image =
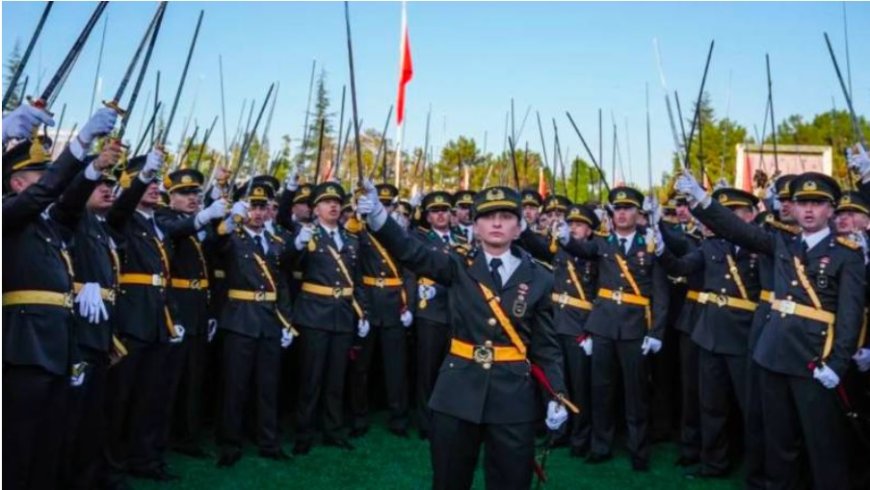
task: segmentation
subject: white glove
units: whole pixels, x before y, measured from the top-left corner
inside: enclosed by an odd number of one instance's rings
[[[581,347],[587,356],[591,356],[593,352],[593,341],[591,336],[586,336],[578,345]]]
[[[857,151],[853,153],[852,148],[847,148],[848,167],[853,170],[859,173],[862,179],[870,176],[870,157],[861,144],[856,144]]]
[[[769,201],[773,201],[777,200],[777,196],[774,181],[771,181],[767,186],[765,190],[765,200]]]
[[[210,198],[214,201],[222,198],[224,194],[223,193],[223,189],[218,185],[216,184],[211,187],[210,196]]]
[[[207,322],[207,342],[210,343],[213,341],[217,331],[218,324],[217,319],[211,318]]]
[[[696,203],[701,203],[707,197],[707,193],[700,185],[692,174],[686,170],[684,170],[677,179],[674,187],[677,192],[687,196]]]
[[[364,195],[360,196],[357,203],[357,212],[366,217],[368,223],[373,231],[378,231],[385,224],[387,217],[384,206],[380,201],[378,197],[377,190],[371,180],[366,179],[363,184]]]
[[[226,215],[227,209],[227,201],[221,198],[212,202],[209,206],[197,213],[195,220],[196,227],[200,228],[204,226],[212,220],[222,218]]]
[[[665,246],[664,242],[663,237],[659,228],[655,225],[651,225],[647,227],[645,234],[645,239],[647,243],[654,243],[655,247],[655,256],[661,256],[664,252]]]
[[[84,284],[74,300],[79,306],[79,314],[93,324],[98,324],[102,321],[108,320],[108,315],[107,310],[101,296],[101,289],[99,284],[94,282],[90,282]]]
[[[409,225],[408,219],[401,213],[397,211],[395,211],[389,215],[403,228],[407,229]]]
[[[281,344],[281,348],[286,349],[292,344],[294,337],[290,329],[284,328],[282,329]]]
[[[358,323],[357,334],[360,338],[365,338],[368,334],[370,329],[370,325],[367,319],[360,319]]]
[[[91,117],[82,127],[78,134],[77,138],[87,147],[97,138],[107,135],[112,131],[117,120],[118,114],[114,109],[104,107],[97,110]]]
[[[411,311],[409,310],[405,310],[401,313],[400,320],[402,324],[405,328],[406,328],[410,327],[413,322],[413,315]]]
[[[242,201],[238,201],[234,203],[231,209],[231,215],[240,217],[242,222],[246,221],[248,216],[248,210],[249,206],[247,202]]]
[[[307,244],[311,239],[313,235],[313,227],[311,226],[305,225],[301,227],[294,241],[294,244],[297,250],[300,251],[304,249]]]
[[[714,190],[716,190],[729,187],[729,184],[727,180],[723,177],[718,180],[714,186]]]
[[[558,430],[568,419],[568,413],[564,405],[553,400],[548,402],[546,424],[549,430],[554,431]]]
[[[410,199],[409,202],[411,206],[415,208],[419,206],[422,202],[423,196],[420,192],[416,192]]]
[[[46,112],[29,104],[23,104],[3,118],[2,123],[2,141],[4,148],[11,139],[21,140],[30,138],[36,128],[40,125],[54,126],[55,123],[51,116]]]
[[[870,253],[870,247],[868,244],[867,235],[863,232],[854,232],[850,234],[850,238],[858,244],[861,249],[863,253],[865,265],[868,263],[868,253]]]
[[[433,286],[425,285],[418,285],[418,295],[420,299],[424,299],[428,301],[433,299],[437,295],[437,290]]]
[[[84,383],[85,377],[85,369],[88,363],[84,362],[80,362],[73,365],[71,370],[70,381],[70,386],[75,387],[79,387]]]
[[[870,349],[864,348],[860,348],[856,354],[852,358],[856,363],[860,372],[867,372],[870,368]]]
[[[180,343],[183,341],[185,334],[185,330],[183,326],[177,324],[174,326],[177,335],[174,337],[170,337],[169,342],[175,344]]]
[[[154,149],[146,157],[146,161],[138,176],[141,181],[145,183],[150,183],[155,177],[164,164],[164,155],[161,151]]]
[[[560,221],[556,226],[556,230],[557,236],[559,241],[563,246],[568,244],[570,240],[570,229],[568,224],[564,221]]]
[[[650,351],[654,354],[659,352],[662,346],[662,341],[651,337],[644,337],[641,349],[642,349],[642,353],[645,357]]]
[[[284,181],[284,185],[286,190],[291,192],[295,192],[299,187],[298,178],[299,177],[297,173],[293,172],[288,174]]]
[[[826,365],[824,365],[820,368],[816,367],[813,372],[813,377],[821,383],[826,388],[831,389],[836,387],[840,381],[839,376],[831,369]]]

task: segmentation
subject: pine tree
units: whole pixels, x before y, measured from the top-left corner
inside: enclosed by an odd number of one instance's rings
[[[315,100],[313,109],[309,114],[309,125],[306,129],[307,139],[297,158],[299,159],[297,163],[310,162],[316,165],[315,158],[316,160],[318,150],[320,126],[321,120],[324,120],[324,150],[322,154],[323,161],[326,161],[328,155],[332,155],[332,149],[333,143],[331,135],[333,131],[333,127],[331,121],[333,114],[329,113],[330,100],[326,85],[326,71],[322,70],[316,83]]]
[[[6,74],[4,78],[4,94],[9,85],[14,74],[17,70],[21,62],[22,55],[19,40],[16,40],[12,51],[4,69]],[[14,108],[20,105],[20,97],[19,90],[23,83],[23,78],[20,78],[13,90],[7,105],[8,108]]]

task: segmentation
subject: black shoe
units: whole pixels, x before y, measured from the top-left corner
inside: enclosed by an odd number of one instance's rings
[[[605,462],[613,458],[611,453],[602,454],[594,453],[590,453],[587,457],[585,461],[590,464],[597,464]]]
[[[638,459],[632,458],[632,469],[637,472],[649,472],[649,461],[645,459]]]
[[[132,476],[139,478],[165,482],[179,480],[180,476],[171,473],[162,468],[144,468],[128,469],[128,473]]]
[[[172,448],[173,451],[196,459],[206,459],[212,456],[200,446],[192,445],[179,445]]]
[[[325,437],[323,443],[324,445],[334,447],[351,451],[355,449],[354,447],[347,439],[341,438]]]
[[[292,452],[293,455],[304,455],[309,454],[313,443],[309,440],[301,440],[297,441]]]
[[[271,459],[277,461],[284,461],[289,460],[292,458],[281,449],[280,448],[276,449],[259,449],[259,456],[263,458]]]
[[[571,457],[578,458],[586,458],[589,452],[588,448],[576,447],[571,447],[570,454]]]
[[[217,467],[231,467],[237,463],[240,459],[242,454],[240,450],[236,449],[231,450],[223,451],[222,452],[217,462]]]
[[[682,456],[676,460],[674,464],[675,466],[686,467],[697,465],[700,462],[698,458],[691,458]]]
[[[409,437],[407,429],[403,428],[391,428],[390,431],[393,434],[398,437],[407,439]]]
[[[351,438],[359,438],[367,434],[370,428],[366,427],[361,427],[359,428],[355,428],[350,431],[349,436]]]

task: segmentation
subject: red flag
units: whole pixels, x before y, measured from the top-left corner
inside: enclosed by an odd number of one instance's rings
[[[541,195],[542,199],[546,199],[549,193],[548,191],[547,184],[544,172],[543,167],[539,167],[539,172],[538,193]]]
[[[405,86],[413,78],[413,71],[408,30],[406,7],[403,2],[402,11],[402,27],[400,51],[400,62],[399,85],[397,105],[397,125],[401,125],[404,119],[405,99]]]

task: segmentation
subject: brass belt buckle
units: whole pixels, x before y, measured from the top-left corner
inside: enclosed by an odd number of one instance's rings
[[[566,304],[567,304],[568,296],[567,292],[563,292],[559,295],[558,300],[558,302],[563,309]]]
[[[375,282],[377,287],[380,288],[384,288],[384,279],[382,278],[376,278],[376,280]]]
[[[716,296],[716,302],[719,307],[724,307],[726,306],[728,302],[728,297],[723,294],[721,294]]]
[[[266,292],[264,291],[256,291],[254,295],[254,300],[258,302],[261,302],[266,300]]]
[[[700,304],[706,304],[709,298],[709,294],[706,292],[701,292],[698,294],[698,298],[697,302]]]
[[[795,314],[796,308],[796,304],[794,301],[784,300],[780,302],[780,306],[779,310],[783,316],[787,315],[791,315]]]
[[[333,289],[333,296],[337,299],[341,298],[342,296],[342,288],[338,287],[337,287]]]
[[[479,364],[485,369],[490,369],[494,359],[494,351],[490,341],[488,341],[483,345],[475,345],[472,356],[474,361]]]
[[[66,308],[72,308],[74,304],[74,298],[72,293],[64,293],[63,296],[64,296],[63,301],[65,309]]]
[[[151,278],[152,286],[159,287],[163,285],[163,280],[161,275],[157,274],[152,274]]]
[[[201,289],[200,284],[200,280],[198,279],[194,279],[190,280],[190,289],[197,290]]]
[[[114,303],[116,299],[116,294],[114,289],[108,289],[106,297],[106,301],[111,302],[109,303]]]
[[[612,297],[613,301],[614,301],[618,304],[622,304],[622,298],[623,294],[622,291],[613,291]]]

